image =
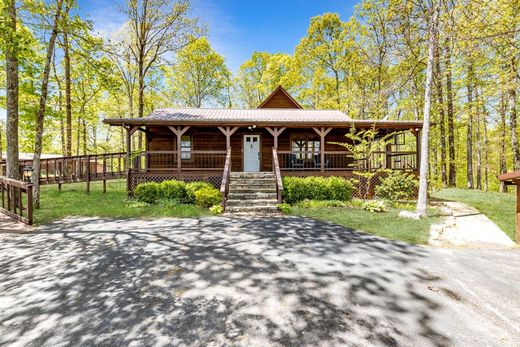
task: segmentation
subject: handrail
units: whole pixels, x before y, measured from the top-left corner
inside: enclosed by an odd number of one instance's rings
[[[283,182],[281,176],[278,157],[277,149],[273,147],[273,170],[275,177],[276,186],[277,198],[278,203],[282,203]]]
[[[32,225],[33,221],[33,184],[17,180],[4,177],[0,177],[0,197],[1,201],[0,212],[29,225]],[[24,201],[23,194],[26,194],[26,205],[24,208]]]
[[[228,148],[226,152],[226,158],[224,168],[222,181],[220,190],[222,198],[221,202],[221,206],[225,209],[225,205],[227,196],[229,189],[229,181],[231,169],[231,148]]]

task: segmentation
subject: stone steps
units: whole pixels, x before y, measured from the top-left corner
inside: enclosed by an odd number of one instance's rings
[[[225,212],[230,213],[243,214],[254,213],[278,213],[277,205],[276,184],[273,172],[234,172],[230,174],[229,190],[226,202]]]

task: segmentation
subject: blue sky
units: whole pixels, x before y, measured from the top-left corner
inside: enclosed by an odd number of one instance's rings
[[[192,9],[193,15],[200,18],[201,23],[206,24],[209,30],[209,39],[215,49],[224,56],[230,69],[235,72],[243,61],[249,58],[254,51],[266,51],[272,53],[279,52],[292,53],[296,45],[305,34],[311,17],[328,12],[338,12],[345,21],[352,15],[354,7],[359,1],[347,0],[212,0],[192,0]],[[121,0],[78,0],[79,4],[83,13],[89,16],[94,22],[95,28],[104,33],[116,30],[124,23],[125,17],[117,10]]]

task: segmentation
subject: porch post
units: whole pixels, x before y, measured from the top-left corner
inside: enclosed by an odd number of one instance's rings
[[[415,169],[419,172],[420,162],[421,142],[421,134],[419,129],[413,129],[412,131],[416,138],[416,165]]]
[[[392,169],[391,156],[391,145],[392,147],[391,143],[387,143],[385,148],[386,154],[385,152],[386,162],[386,169]]]
[[[218,128],[226,137],[226,150],[230,148],[231,147],[230,142],[230,137],[240,128],[236,127],[232,128],[228,126],[226,127],[218,127]]]
[[[516,241],[520,243],[520,181],[514,181],[516,190]]]
[[[131,167],[131,162],[130,164],[131,158],[131,135],[140,127],[136,126],[132,126],[134,127],[124,127],[126,131],[126,166],[127,164],[126,170],[129,170]]]
[[[177,171],[181,171],[181,138],[184,133],[189,129],[189,126],[185,126],[185,127],[181,129],[181,126],[173,127],[175,126],[169,126],[170,130],[176,135],[177,143]]]
[[[286,129],[286,127],[282,127],[280,128],[276,127],[272,128],[270,127],[266,127],[266,130],[273,136],[274,140],[274,146],[272,146],[276,149],[278,149],[278,138],[281,133]]]
[[[314,131],[320,136],[320,168],[321,172],[324,172],[325,164],[325,137],[332,129],[333,128],[329,128],[321,127],[320,129],[313,127]]]

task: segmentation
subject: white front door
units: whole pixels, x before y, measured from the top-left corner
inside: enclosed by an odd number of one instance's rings
[[[244,164],[244,171],[249,172],[256,172],[260,171],[260,135],[244,135],[244,142],[243,140],[244,146],[243,150]]]

